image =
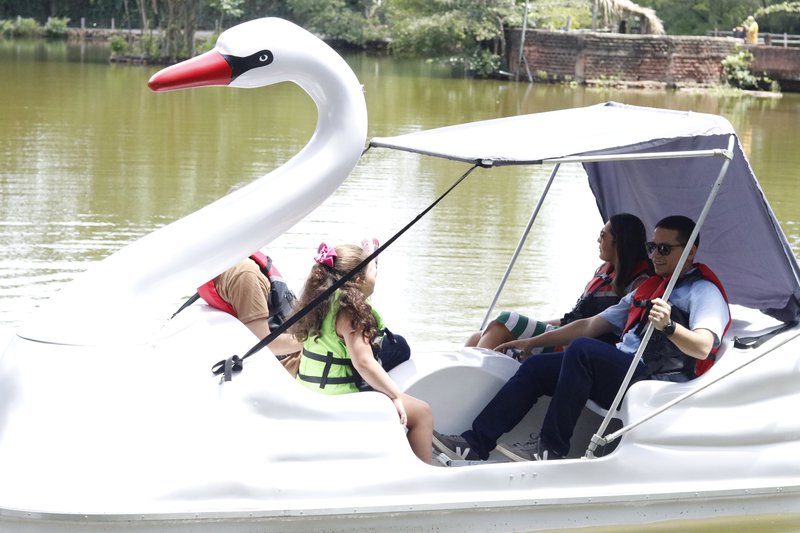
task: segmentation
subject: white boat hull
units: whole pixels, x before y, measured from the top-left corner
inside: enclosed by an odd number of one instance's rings
[[[0,529],[12,531],[221,531],[526,531],[591,527],[663,528],[673,523],[709,527],[763,520],[783,530],[800,523],[800,463],[794,460],[800,447],[800,429],[793,413],[799,403],[800,353],[796,328],[749,352],[730,348],[710,373],[688,384],[640,383],[631,389],[619,417],[628,424],[692,387],[699,387],[751,360],[745,371],[736,372],[626,434],[615,451],[604,457],[547,462],[501,463],[449,468],[421,464],[410,451],[389,400],[376,393],[329,398],[300,388],[267,352],[249,359],[243,373],[222,386],[208,371],[211,364],[229,353],[232,338],[244,349],[252,340],[247,330],[233,318],[198,304],[168,324],[157,344],[138,348],[136,359],[113,347],[99,348],[79,366],[61,347],[18,339],[0,362],[4,435],[0,466],[4,480],[0,489]],[[419,354],[393,372],[396,380],[431,403],[438,420],[448,420],[453,431],[463,430],[483,404],[459,401],[466,394],[490,397],[517,363],[503,356],[465,350],[448,354]],[[538,405],[509,437],[525,436],[544,405]],[[766,421],[763,411],[784,414],[782,428]],[[598,423],[587,410],[583,425]],[[12,386],[10,376],[28,376]],[[33,464],[16,458],[36,456]],[[97,379],[81,379],[89,372]]]

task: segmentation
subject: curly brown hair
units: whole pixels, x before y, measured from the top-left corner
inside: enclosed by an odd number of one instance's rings
[[[335,245],[336,255],[333,268],[316,263],[312,267],[300,297],[295,306],[294,312],[304,308],[342,277],[353,269],[369,255],[358,245]],[[361,289],[364,281],[364,268],[340,287],[339,313],[345,312],[351,319],[351,325],[356,331],[360,331],[368,342],[372,341],[379,333],[376,319],[372,314],[370,305]],[[317,338],[320,334],[323,321],[329,311],[334,295],[332,294],[293,325],[291,332],[298,340],[303,341],[312,336]]]

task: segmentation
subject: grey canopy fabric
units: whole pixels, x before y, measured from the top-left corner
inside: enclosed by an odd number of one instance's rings
[[[713,115],[629,106],[615,103],[468,123],[392,137],[372,138],[370,146],[396,149],[487,166],[535,164],[567,156],[625,154],[725,149],[734,130],[726,119]],[[800,320],[800,268],[737,139],[734,145],[734,155],[717,197],[700,232],[700,244],[696,260],[708,264],[722,280],[731,303],[759,309],[783,321]],[[697,219],[723,164],[721,157],[590,162],[583,164],[603,220],[618,212],[630,212],[640,217],[648,228],[667,215],[680,214]]]
[[[391,148],[455,160],[495,166],[529,164],[564,156],[591,153],[613,153],[609,150],[665,139],[734,133],[732,126],[724,118],[713,115],[645,108],[609,103],[594,106],[524,115],[457,125],[392,137],[379,137],[371,139],[370,146]]]

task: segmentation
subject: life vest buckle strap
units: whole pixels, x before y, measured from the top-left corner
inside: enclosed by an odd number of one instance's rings
[[[328,351],[324,357],[305,348],[303,350],[303,357],[318,362],[324,363],[324,367],[322,370],[321,375],[315,376],[299,373],[298,378],[303,381],[319,384],[319,388],[324,389],[328,384],[335,385],[356,383],[356,379],[354,375],[347,376],[333,377],[328,376],[333,365],[338,365],[348,367],[352,370],[353,368],[351,360],[347,358],[336,357],[333,352]]]
[[[322,356],[303,348],[303,356],[315,361],[322,362],[328,362],[330,359],[330,364],[349,366],[351,366],[351,362],[349,358],[344,358],[336,357],[330,352],[327,353],[327,356]]]
[[[324,388],[323,383],[326,384],[337,385],[355,383],[355,379],[353,376],[331,377],[324,378],[319,376],[312,376],[298,373],[297,378],[303,381],[311,383],[317,383],[321,384],[320,388]]]
[[[212,371],[213,375],[224,374],[223,378],[225,382],[231,381],[233,372],[240,372],[243,368],[243,359],[236,355],[235,355],[225,360],[221,361],[212,366]]]

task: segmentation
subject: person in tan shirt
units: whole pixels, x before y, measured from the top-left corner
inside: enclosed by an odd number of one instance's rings
[[[253,260],[246,258],[218,276],[213,281],[218,294],[224,300],[235,310],[237,318],[244,324],[260,339],[265,338],[271,332],[268,320],[270,312],[268,305],[268,297],[270,290],[270,282]],[[268,345],[273,354],[280,355],[298,352],[302,349],[302,344],[288,334],[282,334]]]

